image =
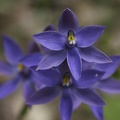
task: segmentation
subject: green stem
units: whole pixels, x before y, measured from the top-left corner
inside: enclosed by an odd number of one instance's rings
[[[26,105],[24,105],[18,117],[18,120],[23,120],[24,117],[27,113],[30,107]]]

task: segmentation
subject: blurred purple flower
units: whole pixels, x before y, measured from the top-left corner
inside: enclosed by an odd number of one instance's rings
[[[51,50],[49,50],[49,49],[41,45],[42,46],[38,46],[38,44],[33,41],[31,41],[28,48],[28,52],[32,54],[28,54],[21,59],[20,62],[24,64],[28,67],[35,66],[37,66],[40,61],[41,57],[40,53],[43,55]],[[55,29],[53,25],[49,25],[43,30],[46,31],[55,31]]]
[[[55,98],[61,93],[62,95],[60,101],[60,112],[62,119],[63,120],[70,120],[72,112],[81,102],[83,102],[89,105],[94,106],[100,106],[98,107],[105,105],[104,101],[100,98],[98,94],[97,94],[91,89],[89,89],[89,87],[96,83],[102,77],[104,73],[97,70],[86,70],[82,72],[81,77],[79,80],[79,82],[76,81],[70,73],[69,69],[63,65],[63,67],[56,68],[52,68],[47,70],[40,70],[36,72],[40,74],[36,74],[39,75],[39,80],[40,84],[41,82],[45,85],[46,85],[45,87],[39,90],[29,98],[26,102],[27,105],[44,104],[51,101]]]
[[[97,40],[101,35],[104,29],[104,26],[89,26],[83,27],[80,29],[78,20],[76,16],[71,10],[67,8],[62,14],[59,20],[58,26],[59,32],[59,33],[55,31],[48,31],[37,34],[32,37],[39,43],[47,48],[51,50],[48,54],[44,56],[44,57],[39,64],[37,68],[37,70],[42,69],[40,70],[48,69],[52,67],[55,67],[59,65],[67,58],[67,62],[71,72],[73,76],[76,80],[80,79],[81,74],[81,70],[82,64],[81,58],[89,62],[103,63],[107,63],[111,61],[106,55],[99,50],[95,48],[92,46]]]
[[[26,67],[21,61],[22,58],[24,63],[24,56],[21,49],[17,43],[7,36],[3,36],[4,53],[6,57],[7,61],[0,61],[0,74],[1,74],[13,77],[12,78],[12,79],[6,82],[0,86],[0,99],[4,98],[5,97],[10,94],[16,90],[20,83],[21,81],[23,84],[23,94],[25,99],[27,99],[30,94],[31,96],[31,93],[35,92],[34,83],[35,83],[35,79],[37,79],[29,68]],[[42,57],[40,53],[37,53],[33,54],[33,53],[26,56],[25,57],[25,58],[29,58],[29,56],[34,56],[35,61],[34,59],[34,64],[31,64],[31,66],[37,65],[39,61],[40,61]],[[31,62],[33,59],[29,59],[27,64],[31,63]]]

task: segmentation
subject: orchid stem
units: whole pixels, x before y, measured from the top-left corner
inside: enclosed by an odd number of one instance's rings
[[[30,106],[24,105],[18,117],[18,120],[23,120],[24,117],[28,111],[29,107]]]

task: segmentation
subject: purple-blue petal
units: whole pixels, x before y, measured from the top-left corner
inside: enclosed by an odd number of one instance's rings
[[[105,105],[104,101],[103,101],[99,95],[92,90],[90,89],[73,89],[74,94],[78,97],[79,97],[81,101],[89,105],[94,106],[100,107]]]
[[[67,59],[65,59],[57,68],[61,76],[65,76],[63,75],[67,72],[70,73],[71,76],[71,73],[69,69],[68,62],[67,64]]]
[[[34,84],[34,88],[37,90],[39,90],[44,87],[45,87],[44,83],[42,83],[42,79],[41,81],[39,71],[36,71],[36,66],[31,66],[33,67],[30,67],[31,74],[30,79]]]
[[[65,37],[62,35],[54,31],[47,31],[37,34],[36,33],[33,37],[36,41],[37,42],[44,46],[45,47],[51,50],[57,50],[55,51],[60,50],[61,50],[65,48],[66,42],[65,44],[66,40]]]
[[[35,87],[33,82],[29,80],[26,80],[23,84],[23,95],[25,100],[27,100],[30,96],[36,92]]]
[[[49,25],[43,30],[46,31],[56,31],[55,27],[53,25]]]
[[[12,76],[15,72],[14,73],[14,69],[12,65],[4,61],[0,61],[0,74],[3,75],[8,75]]]
[[[94,64],[95,65],[97,64],[93,62],[88,62],[82,59],[82,70],[85,70],[94,68]]]
[[[52,69],[43,70],[39,70],[35,72],[33,71],[35,76],[38,78],[36,82],[37,84],[37,82],[40,83],[41,83],[47,86],[54,86],[58,85],[61,79],[63,79],[62,76],[60,76],[59,72],[54,68],[50,68]]]
[[[77,45],[79,47],[84,47],[82,48],[87,47],[88,47],[94,44],[101,35],[102,34],[105,27],[103,26],[84,26],[86,27],[82,27],[76,35]]]
[[[17,77],[4,83],[0,86],[0,99],[1,99],[7,96],[16,90],[19,84],[20,80],[20,79],[21,78]]]
[[[67,55],[67,50],[65,49],[66,50],[56,51],[51,51],[43,57],[43,58],[40,62],[37,68],[38,71],[39,69],[42,70],[47,69],[58,66],[59,65],[64,61]]]
[[[105,73],[102,78],[103,79],[107,79],[108,78],[116,71],[120,64],[120,56],[111,56],[110,59],[114,62],[101,64],[96,64],[92,67],[95,69],[102,71],[106,72]]]
[[[9,37],[7,36],[3,36],[3,40],[4,50],[5,55],[7,59],[10,63],[14,64],[18,63],[19,59],[22,58],[23,54],[21,49],[18,44]]]
[[[120,81],[112,78],[107,78],[109,79],[99,81],[96,85],[96,89],[97,88],[102,91],[107,93],[114,94],[119,94],[120,92]]]
[[[36,71],[36,66],[33,66],[29,68],[31,72],[31,76],[30,77],[31,81],[33,81],[35,85],[34,86],[36,90],[38,90],[44,87],[42,86],[45,86],[43,82],[42,84],[41,81],[39,71]]]
[[[62,120],[70,120],[72,114],[73,108],[72,100],[71,96],[70,91],[66,89],[66,90],[63,91],[60,102],[60,113]]]
[[[53,25],[49,25],[43,30],[46,31],[56,31],[55,27]],[[43,53],[47,53],[51,50],[41,45],[41,47],[43,51],[42,50]]]
[[[33,40],[31,41],[30,42],[27,49],[28,51],[28,53],[40,52],[40,48],[38,44],[34,41]]]
[[[102,63],[108,63],[112,62],[110,58],[101,51],[96,48],[91,46],[91,47],[84,48],[80,48],[79,51],[80,54],[82,59],[89,62]]]
[[[41,45],[41,50],[43,54],[46,54],[51,51],[51,50]]]
[[[81,98],[79,98],[73,94],[72,97],[73,107],[73,111],[78,108],[81,104],[82,103],[80,99]]]
[[[20,62],[26,66],[26,67],[37,66],[43,57],[43,55],[38,52],[34,52],[36,53],[32,53],[27,55],[20,60]]]
[[[60,92],[61,91],[57,88],[53,87],[44,87],[44,88],[39,90],[30,97],[29,98],[26,102],[27,105],[44,104],[47,103],[51,101],[57,97]]]
[[[104,120],[103,109],[103,107],[98,107],[90,106],[91,109],[93,113],[97,119],[98,120]]]
[[[68,49],[67,60],[69,68],[75,80],[78,81],[80,79],[81,75],[82,62],[78,52],[76,48],[71,48],[73,49]]]
[[[81,77],[79,81],[78,83],[77,81],[77,87],[82,88],[86,88],[91,87],[97,82],[101,79],[104,74],[105,73],[97,70],[91,69],[87,70],[86,70],[82,72]]]
[[[75,34],[77,30],[78,32],[79,27],[79,23],[77,17],[71,10],[67,8],[67,9],[64,10],[59,20],[58,27],[60,33],[64,35],[67,35],[68,31],[71,30],[75,32]]]

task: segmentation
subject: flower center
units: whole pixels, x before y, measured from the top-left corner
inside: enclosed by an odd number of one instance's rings
[[[25,67],[23,64],[19,63],[17,66],[18,71],[22,71]]]
[[[75,45],[76,41],[75,40],[75,35],[73,31],[71,30],[69,30],[68,33],[67,38],[69,45]]]
[[[67,72],[66,72],[63,77],[62,85],[68,87],[70,84],[70,74]]]
[[[31,73],[30,70],[23,65],[23,64],[19,63],[17,66],[18,72],[24,79],[30,78],[29,77]]]

